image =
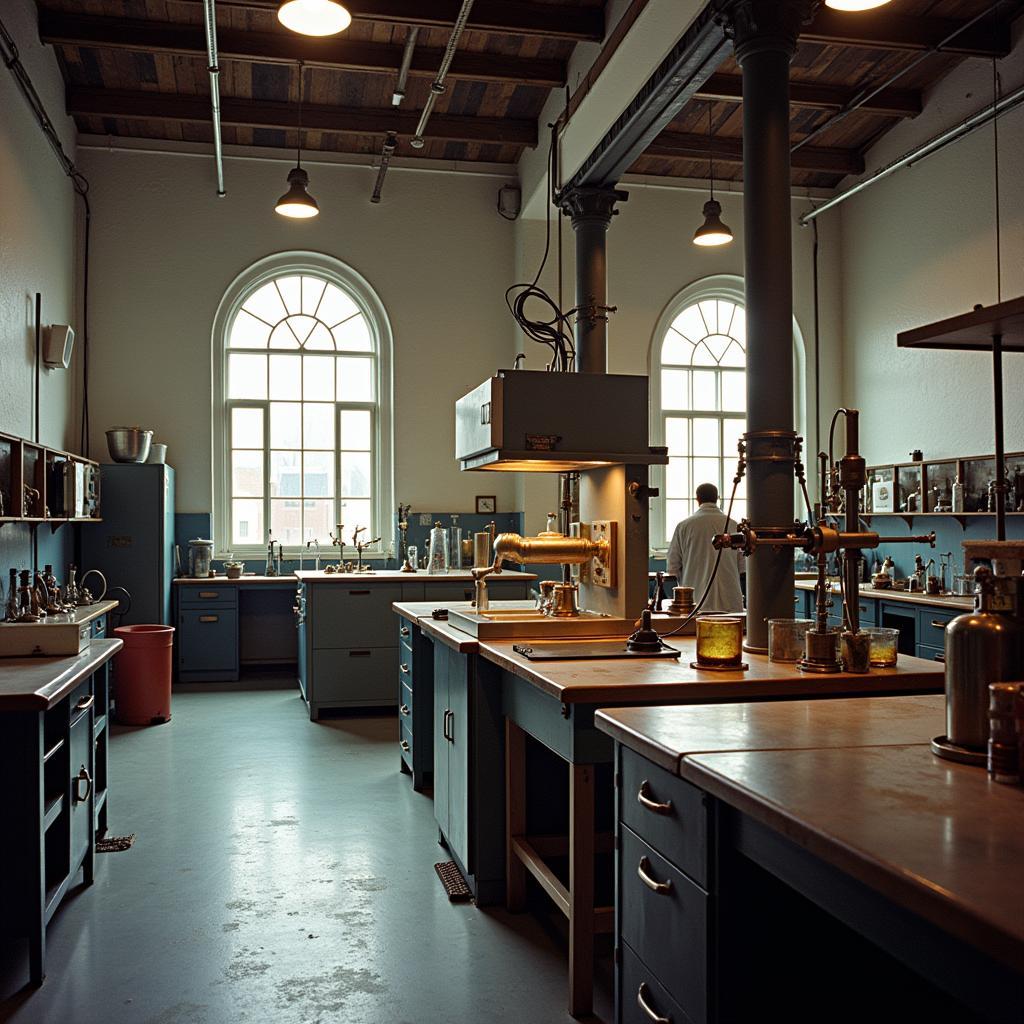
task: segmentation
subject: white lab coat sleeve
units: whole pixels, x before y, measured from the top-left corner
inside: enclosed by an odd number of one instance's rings
[[[667,558],[667,573],[676,577],[677,585],[682,585],[681,577],[682,565],[681,524],[678,524],[673,533],[672,539],[669,546]]]

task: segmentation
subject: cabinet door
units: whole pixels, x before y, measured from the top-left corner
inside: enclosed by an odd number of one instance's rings
[[[180,609],[178,618],[179,636],[179,669],[188,672],[237,672],[237,610],[233,608],[216,607],[199,609]]]
[[[309,662],[307,648],[307,628],[304,613],[300,613],[297,625],[297,667],[298,681],[301,693],[304,699],[309,700],[308,680]]]
[[[465,655],[445,647],[448,658],[448,705],[450,709],[448,728],[449,737],[448,794],[449,844],[467,870],[475,870],[470,862],[469,839],[469,801],[470,729],[469,658]]]
[[[93,715],[91,706],[82,711],[72,704],[71,713],[70,739],[71,809],[71,867],[74,872],[90,850],[93,824],[93,782],[95,767],[92,754]]]
[[[435,819],[447,839],[449,827],[449,801],[448,794],[449,756],[450,744],[447,739],[448,703],[448,648],[438,641],[434,646],[434,703],[433,726],[434,802]]]

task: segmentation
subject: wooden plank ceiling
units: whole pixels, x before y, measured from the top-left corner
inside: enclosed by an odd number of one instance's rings
[[[567,60],[578,41],[600,41],[604,34],[603,0],[477,0],[451,70],[447,91],[438,100],[422,150],[408,146],[459,6],[457,0],[352,0],[353,25],[338,37],[318,41],[286,31],[276,20],[276,0],[219,0],[217,10],[224,143],[293,149],[297,142],[299,61],[304,67],[303,147],[307,150],[378,154],[387,130],[399,133],[399,155],[449,160],[514,163],[526,147],[538,144],[537,118],[551,89],[564,86]],[[1024,6],[1019,0],[1001,0],[995,18],[983,17],[940,51],[931,49],[966,22],[992,10],[992,0],[897,0],[876,12],[853,14],[821,8],[801,41],[793,62],[791,104],[794,185],[828,187],[863,168],[863,151],[897,123],[920,112],[925,92],[967,56],[1004,55],[1009,49],[1009,24]],[[82,133],[208,143],[212,142],[202,3],[198,0],[43,0],[38,4],[41,40],[54,44],[67,86],[67,108]],[[741,177],[742,123],[739,68],[730,57],[630,170],[642,174],[706,178],[709,147],[714,153],[716,179]],[[407,33],[413,24],[420,30],[404,101],[396,108],[391,102]],[[851,114],[845,108],[901,70],[901,78]],[[708,142],[708,107],[715,141]]]

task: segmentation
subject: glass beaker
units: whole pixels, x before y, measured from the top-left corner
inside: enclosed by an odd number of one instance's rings
[[[897,664],[898,650],[899,630],[895,628],[883,627],[873,627],[861,630],[870,636],[870,654],[869,658],[871,667],[892,667]]]
[[[416,545],[407,545],[407,563],[414,569],[418,569],[418,549]]]
[[[458,515],[454,513],[451,517],[452,523],[449,533],[449,567],[455,570],[461,569],[462,563],[462,528],[458,526]]]
[[[804,654],[805,634],[814,624],[814,620],[799,618],[777,618],[768,620],[769,631],[768,642],[768,657],[771,662],[798,662]]]
[[[697,654],[696,668],[737,669],[742,667],[743,620],[740,616],[720,615],[701,615],[696,620]]]
[[[428,572],[434,574],[446,574],[449,566],[449,552],[447,532],[438,521],[430,532],[428,555]]]

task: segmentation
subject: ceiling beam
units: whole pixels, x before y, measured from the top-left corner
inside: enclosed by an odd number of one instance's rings
[[[602,6],[575,7],[517,0],[514,4],[503,0],[475,0],[466,30],[504,34],[538,36],[576,41],[602,41],[604,34],[604,15]],[[352,0],[346,4],[355,22],[373,22],[432,28],[452,28],[461,4],[458,0]],[[218,6],[276,10],[281,0],[219,0]],[[176,0],[176,2],[199,6],[204,0]]]
[[[220,58],[249,62],[293,64],[301,59],[307,66],[396,75],[402,59],[402,46],[336,37],[321,39],[285,32],[261,32],[223,28],[218,30],[218,50]],[[40,7],[39,14],[40,39],[45,43],[184,55],[206,59],[205,36],[202,25],[79,15]],[[566,80],[565,62],[464,51],[457,52],[451,66],[450,75],[457,79],[520,84],[549,88],[560,87]],[[435,77],[443,54],[442,49],[417,47],[409,73],[423,77]]]
[[[790,106],[834,111],[842,109],[853,101],[860,90],[845,86],[790,81]],[[916,116],[922,109],[922,98],[919,90],[888,88],[858,108],[867,113],[903,118]],[[732,102],[742,102],[742,79],[741,75],[714,74],[698,90],[695,95],[696,99]]]
[[[643,155],[651,157],[682,159],[708,159],[711,155],[716,163],[733,164],[742,164],[743,157],[742,139],[718,137],[710,139],[705,135],[662,132]],[[863,157],[855,150],[807,146],[794,151],[791,158],[792,169],[847,175],[863,173],[864,167]]]
[[[920,51],[930,49],[952,34],[965,21],[935,17],[898,14],[887,8],[853,14],[820,6],[810,25],[801,30],[800,41],[880,49]],[[1003,19],[995,27],[987,17],[959,34],[943,48],[943,52],[965,56],[1004,57],[1011,51],[1010,21]]]
[[[205,96],[173,94],[153,91],[125,91],[71,87],[66,92],[66,107],[68,115],[106,117],[153,121],[208,122],[210,118],[209,98]],[[343,134],[382,135],[390,131],[402,136],[414,136],[419,112],[403,112],[392,109],[352,108],[304,104],[302,112],[303,130]],[[428,139],[535,146],[537,142],[537,121],[505,118],[434,114],[430,121]],[[255,128],[293,130],[298,127],[298,104],[221,97],[221,120],[224,125]]]

